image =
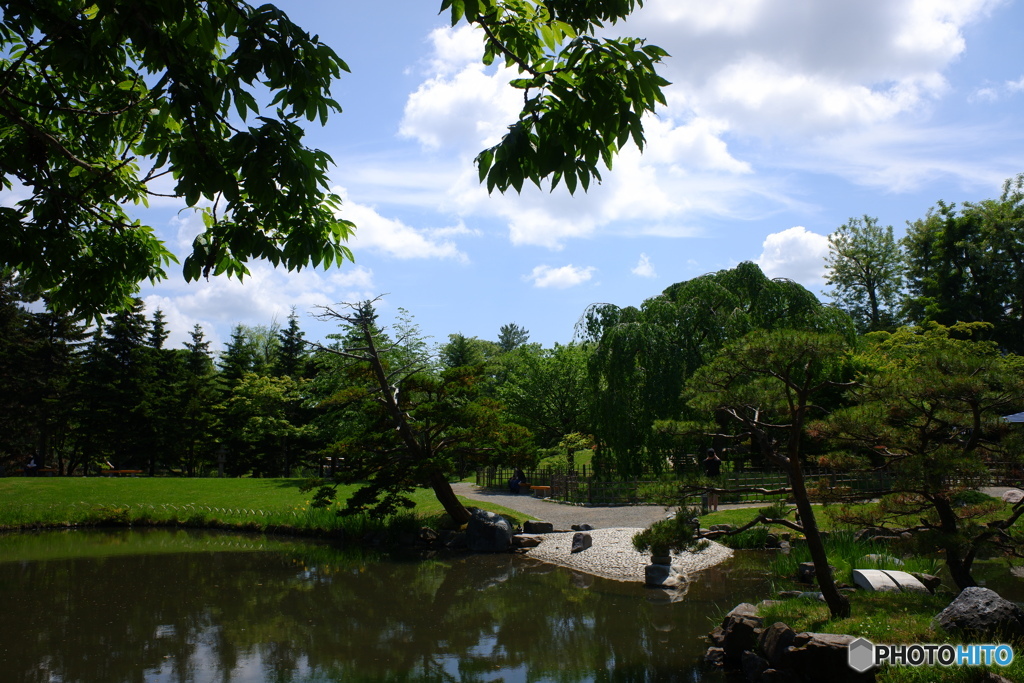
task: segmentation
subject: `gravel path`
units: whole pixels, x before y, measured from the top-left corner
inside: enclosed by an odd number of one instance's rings
[[[456,494],[469,499],[489,502],[522,512],[539,520],[551,522],[557,530],[569,530],[573,524],[589,524],[595,529],[618,527],[645,528],[654,522],[666,517],[668,513],[665,507],[654,505],[645,505],[610,507],[587,507],[564,504],[535,498],[527,494],[514,495],[504,491],[498,491],[478,488],[475,484],[463,482],[451,485]]]

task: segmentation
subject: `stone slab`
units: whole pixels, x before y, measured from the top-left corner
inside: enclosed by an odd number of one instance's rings
[[[900,592],[899,585],[889,577],[887,573],[881,570],[869,569],[854,569],[852,573],[854,582],[856,585],[869,591],[877,591]]]
[[[901,591],[906,592],[915,592],[929,594],[930,592],[924,584],[910,573],[899,570],[883,570],[889,577],[894,582],[898,585]]]
[[[907,572],[896,570],[855,569],[852,573],[855,585],[870,591],[897,592],[912,592],[929,593],[928,589],[916,578]]]

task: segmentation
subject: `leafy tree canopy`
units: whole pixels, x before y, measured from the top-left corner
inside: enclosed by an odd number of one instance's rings
[[[482,28],[486,35],[484,64],[499,59],[519,70],[521,77],[510,82],[513,87],[523,90],[524,105],[519,117],[499,143],[476,158],[481,181],[486,180],[488,190],[514,188],[518,193],[527,179],[539,187],[543,179],[550,178],[553,189],[562,179],[571,193],[580,185],[586,190],[593,179],[601,180],[599,164],[611,168],[614,154],[631,139],[641,150],[645,142],[641,117],[666,101],[661,88],[669,83],[656,74],[655,67],[668,53],[637,38],[597,38],[594,33],[606,23],[615,23],[643,4],[642,0],[588,0],[579,3],[560,0],[442,0],[442,10],[450,10],[452,26],[463,19]]]
[[[879,526],[898,524],[898,531],[918,531],[924,547],[942,547],[951,576],[960,588],[976,585],[971,573],[973,561],[984,548],[993,544],[1020,552],[1021,540],[1008,532],[1024,512],[1024,504],[1007,511],[1006,506],[961,505],[960,495],[988,482],[992,462],[1020,460],[1019,447],[1001,416],[1024,406],[1024,379],[1019,358],[999,353],[994,343],[970,339],[990,325],[982,323],[961,324],[948,328],[934,323],[922,328],[902,328],[891,334],[870,335],[865,366],[871,368],[850,393],[855,405],[836,411],[816,428],[871,463],[892,473],[894,493],[869,515],[856,511],[847,511],[848,523]],[[910,519],[911,529],[902,528]]]
[[[894,238],[892,226],[880,227],[876,218],[865,215],[862,219],[853,217],[829,236],[829,254],[826,258],[828,273],[826,284],[834,288],[830,294],[838,306],[850,314],[861,332],[891,329],[898,323],[902,282],[903,260],[899,245]]]
[[[361,334],[362,343],[328,347],[317,345],[319,351],[343,360],[333,394],[319,402],[321,408],[352,418],[335,433],[337,440],[328,450],[344,461],[337,475],[340,481],[362,485],[348,500],[345,512],[387,514],[412,504],[407,495],[418,485],[429,484],[443,507],[460,525],[471,516],[450,487],[449,476],[473,463],[510,460],[523,453],[528,445],[528,433],[523,427],[505,422],[500,404],[482,395],[484,364],[455,363],[438,372],[432,372],[416,357],[409,358],[408,351],[419,346],[402,337],[419,333],[414,325],[404,324],[395,340],[372,324],[373,300],[355,304],[344,304],[342,309],[323,308],[320,318],[337,320],[350,330],[345,337],[355,343]],[[323,485],[316,494],[317,505],[334,499],[334,485]]]
[[[595,393],[595,435],[613,448],[620,473],[635,471],[652,434],[651,425],[657,419],[677,419],[685,405],[680,393],[687,378],[716,354],[725,344],[755,330],[792,329],[839,334],[851,342],[854,335],[852,321],[844,312],[822,305],[811,291],[790,280],[767,278],[756,264],[747,261],[732,268],[671,285],[661,295],[645,301],[639,309],[632,307],[620,308],[611,304],[595,304],[586,311],[577,328],[582,337],[598,342],[590,362],[590,377]],[[657,467],[665,460],[648,447],[647,454],[651,465]]]
[[[107,0],[99,3],[16,0],[5,4],[0,31],[3,87],[0,91],[0,136],[5,150],[0,175],[4,189],[17,187],[29,197],[0,211],[0,248],[5,264],[16,268],[29,285],[51,293],[54,304],[76,308],[91,318],[128,300],[140,281],[161,279],[174,256],[146,225],[128,215],[125,204],[146,204],[154,195],[170,195],[201,211],[206,228],[183,263],[186,280],[222,273],[242,277],[249,258],[263,258],[291,269],[339,262],[352,256],[343,244],[353,226],[335,216],[341,200],[326,191],[329,155],[303,146],[300,120],[323,122],[341,107],[330,97],[330,83],[348,67],[330,48],[298,27],[271,4],[256,8],[238,0],[172,2]],[[273,116],[262,110],[256,99],[267,93]]]
[[[805,534],[823,596],[833,617],[849,616],[849,602],[837,589],[830,570],[805,481],[804,464],[807,431],[810,418],[822,416],[822,399],[847,383],[851,373],[850,342],[839,335],[803,330],[782,329],[778,330],[756,330],[725,345],[709,363],[698,370],[686,385],[690,405],[706,414],[719,413],[727,417],[728,424],[738,428],[735,432],[716,436],[750,442],[768,461],[779,465],[785,470],[800,517],[799,529]]]
[[[1024,173],[1005,182],[1000,198],[958,205],[940,201],[924,218],[910,223],[903,244],[906,253],[908,298],[906,309],[908,319],[916,324],[932,320],[948,327],[960,322],[987,322],[993,325],[991,336],[1003,349],[1016,353],[1024,351],[1024,243]]]
[[[25,197],[0,209],[0,266],[14,267],[32,290],[49,293],[54,305],[96,319],[108,309],[127,307],[140,282],[161,280],[175,257],[149,226],[130,216],[126,206],[146,204],[152,196],[170,196],[201,212],[205,228],[182,263],[186,281],[221,274],[244,277],[249,259],[263,259],[289,269],[341,263],[352,256],[345,244],[354,226],[338,216],[340,198],[328,191],[329,155],[303,145],[302,122],[324,121],[341,109],[329,90],[348,65],[329,47],[301,29],[273,5],[252,6],[241,0],[60,0],[12,0],[5,3],[0,24],[0,185]],[[521,189],[525,180],[586,187],[628,139],[643,146],[642,115],[664,101],[664,81],[654,70],[665,51],[636,39],[597,39],[594,31],[629,14],[638,0],[596,0],[585,2],[499,0],[443,0],[441,10],[450,10],[453,24],[464,20],[483,29],[486,36],[485,62],[503,61],[522,72],[512,85],[524,91],[524,109],[503,140],[477,157],[480,174],[491,190]]]

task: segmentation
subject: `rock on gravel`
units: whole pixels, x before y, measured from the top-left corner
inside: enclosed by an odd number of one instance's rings
[[[583,553],[571,553],[573,532],[545,534],[540,545],[527,551],[526,556],[537,560],[570,568],[577,571],[615,580],[643,582],[645,578],[645,566],[650,563],[650,553],[640,553],[633,548],[632,537],[644,529],[640,528],[606,528],[589,531],[593,546]],[[674,553],[672,565],[679,567],[683,573],[696,572],[722,562],[732,556],[732,549],[714,542],[709,542],[709,546],[701,552]]]

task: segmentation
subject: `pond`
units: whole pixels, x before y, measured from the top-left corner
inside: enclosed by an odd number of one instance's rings
[[[715,681],[720,675],[700,664],[712,620],[739,602],[763,600],[771,590],[762,559],[741,553],[728,563],[696,575],[684,601],[672,603],[639,585],[601,579],[511,555],[458,557],[427,560],[383,559],[301,540],[165,530],[51,532],[0,536],[0,676],[4,681],[35,682],[315,683],[331,681],[572,681]]]

